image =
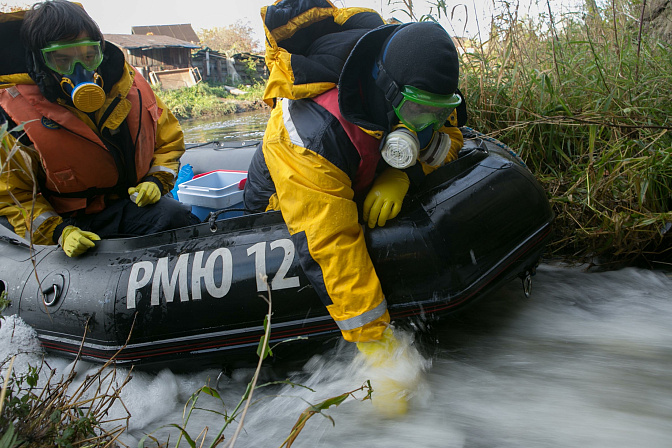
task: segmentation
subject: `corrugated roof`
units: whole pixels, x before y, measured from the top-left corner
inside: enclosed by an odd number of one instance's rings
[[[178,39],[195,43],[199,43],[200,40],[192,28],[191,24],[175,24],[171,25],[157,25],[137,26],[130,28],[133,35],[161,35],[170,36]]]
[[[187,41],[181,40],[170,36],[160,35],[139,35],[117,34],[104,34],[105,39],[125,49],[150,48],[168,48],[172,47],[195,48],[200,48],[200,46]]]

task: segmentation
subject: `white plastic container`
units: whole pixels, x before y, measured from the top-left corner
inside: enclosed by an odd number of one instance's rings
[[[247,179],[247,172],[241,171],[234,171],[218,170],[182,183],[178,186],[178,195],[180,202],[187,204],[192,205],[192,212],[204,220],[210,211],[221,210],[234,206],[242,208],[244,179]]]

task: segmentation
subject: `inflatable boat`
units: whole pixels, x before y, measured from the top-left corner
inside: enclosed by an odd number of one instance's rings
[[[141,237],[106,239],[79,258],[69,258],[56,246],[33,246],[0,226],[0,288],[12,303],[4,314],[17,314],[35,329],[45,350],[100,363],[115,355],[117,364],[148,366],[186,366],[195,360],[222,363],[239,356],[254,356],[262,334],[268,304],[259,296],[271,289],[273,310],[271,344],[300,337],[314,342],[336,337],[340,333],[299,266],[294,247],[279,211],[216,219],[214,214],[201,224]],[[381,228],[366,229],[367,246],[384,290],[393,322],[439,317],[467,305],[517,276],[529,281],[550,236],[554,217],[545,192],[519,158],[501,143],[465,128],[465,145],[458,160],[429,175],[418,193],[406,199],[401,214]],[[240,169],[246,167],[257,142],[230,144],[210,144],[188,150],[183,161],[192,164],[196,172],[219,168]]]

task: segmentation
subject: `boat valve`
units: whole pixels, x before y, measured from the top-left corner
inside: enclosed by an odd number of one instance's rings
[[[210,230],[212,233],[216,233],[218,229],[216,222],[217,217],[219,213],[214,212],[210,212],[208,219],[209,226]]]

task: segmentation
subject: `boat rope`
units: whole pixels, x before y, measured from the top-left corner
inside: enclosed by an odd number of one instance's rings
[[[213,150],[218,151],[224,150],[233,149],[243,148],[251,146],[257,146],[259,142],[258,140],[244,140],[242,141],[229,141],[225,142],[215,141],[193,144],[186,144],[186,149],[190,150],[196,148],[207,146],[211,145],[214,146]]]
[[[213,141],[215,142],[209,142],[198,144],[188,144],[186,145],[186,149],[192,149],[205,146],[207,145],[214,144],[218,147],[219,143],[218,141]]]

